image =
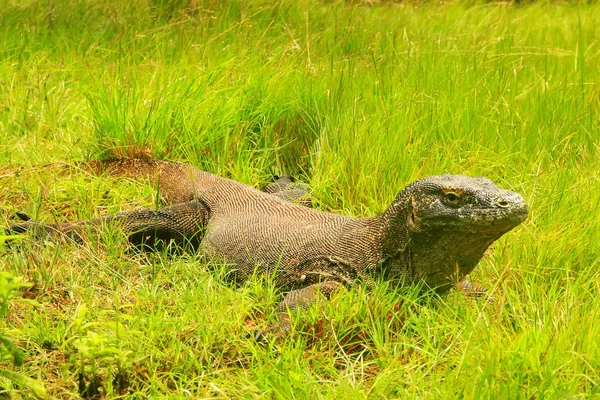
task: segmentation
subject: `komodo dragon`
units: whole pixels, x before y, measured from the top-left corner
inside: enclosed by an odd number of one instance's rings
[[[327,298],[341,286],[361,281],[371,284],[373,278],[393,280],[403,284],[422,283],[440,293],[444,293],[471,272],[491,244],[501,236],[520,224],[528,215],[528,207],[520,194],[499,188],[490,179],[460,175],[442,175],[420,179],[406,186],[382,214],[368,218],[357,218],[320,211],[290,202],[304,195],[303,186],[290,187],[287,177],[266,188],[267,193],[241,183],[205,172],[186,164],[163,161],[129,159],[91,162],[86,165],[94,172],[139,179],[145,176],[158,186],[161,196],[172,205],[158,210],[142,209],[89,220],[54,224],[29,221],[13,225],[8,229],[14,233],[33,231],[34,235],[66,236],[82,242],[86,226],[111,223],[120,226],[133,244],[152,247],[166,240],[189,245],[221,259],[231,265],[231,277],[240,281],[255,273],[273,273],[277,287],[287,293],[280,305],[282,320],[279,328],[285,330],[289,327],[286,311],[313,304],[320,293]]]

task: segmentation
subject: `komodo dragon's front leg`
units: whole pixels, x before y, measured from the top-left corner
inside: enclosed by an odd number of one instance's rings
[[[280,334],[284,334],[288,332],[291,326],[290,315],[289,313],[299,309],[307,309],[315,304],[321,295],[327,301],[343,284],[336,281],[326,281],[324,282],[315,284],[299,289],[288,292],[278,307],[279,318],[279,322],[274,324],[267,328],[262,330],[256,331],[254,337],[256,341],[263,342],[268,342],[266,335],[272,332],[276,332]]]
[[[197,248],[203,236],[208,221],[210,210],[199,201],[195,200],[158,210],[141,209],[128,212],[121,212],[110,216],[67,223],[42,223],[35,221],[28,221],[10,226],[8,231],[12,233],[22,233],[29,232],[38,237],[68,238],[80,243],[85,242],[85,236],[89,229],[109,225],[119,228],[128,236],[128,240],[134,245],[148,249],[155,249],[171,241],[180,246],[191,246]]]

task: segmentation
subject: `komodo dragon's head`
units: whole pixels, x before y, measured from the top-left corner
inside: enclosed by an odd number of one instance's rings
[[[409,185],[399,194],[394,203],[385,213],[390,217],[390,225],[395,225],[398,232],[404,227],[402,242],[407,242],[402,258],[413,280],[424,280],[429,286],[437,288],[438,292],[443,292],[472,271],[488,247],[497,239],[524,221],[528,214],[528,207],[522,196],[514,192],[502,189],[488,179],[480,177],[474,178],[462,175],[441,175],[418,180]],[[389,234],[387,246],[388,254],[393,241],[393,236]]]

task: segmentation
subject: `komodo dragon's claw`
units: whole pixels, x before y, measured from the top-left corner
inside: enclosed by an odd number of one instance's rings
[[[463,293],[468,296],[475,297],[479,297],[483,296],[489,292],[488,288],[477,282],[465,280],[456,284],[456,288]]]
[[[277,341],[277,339],[285,337],[291,327],[291,323],[290,318],[287,312],[280,313],[279,322],[271,325],[264,329],[257,330],[253,333],[253,337],[256,342],[264,345],[268,345]],[[267,336],[272,336],[273,338],[271,341]]]
[[[278,339],[285,335],[285,332],[282,332],[278,323],[266,329],[254,331],[253,338],[255,342],[263,346],[268,347],[272,351],[274,355],[279,355],[280,351],[276,345]],[[277,331],[273,339],[269,339],[267,336],[268,332]]]
[[[253,337],[254,341],[258,343],[265,344],[265,345],[269,343],[268,339],[267,339],[265,334],[265,330],[256,330],[253,335]]]

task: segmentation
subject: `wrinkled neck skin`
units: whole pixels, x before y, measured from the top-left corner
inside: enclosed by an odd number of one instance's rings
[[[384,279],[396,280],[406,284],[421,282],[441,293],[448,291],[455,283],[461,280],[472,271],[482,257],[485,251],[499,235],[492,235],[465,230],[453,225],[429,227],[423,225],[414,212],[416,205],[416,200],[413,193],[407,189],[399,194],[395,201],[384,213],[377,217],[381,226],[382,231],[381,266]]]

